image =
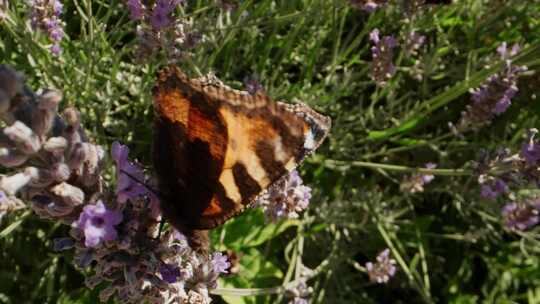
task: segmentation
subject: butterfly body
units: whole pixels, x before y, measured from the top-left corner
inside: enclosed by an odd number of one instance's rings
[[[330,120],[302,104],[294,105],[273,102],[263,93],[253,95],[227,87],[214,78],[190,79],[176,67],[169,67],[160,73],[157,85],[154,89],[154,164],[161,196],[162,212],[172,225],[189,236],[194,231],[212,229],[222,224],[228,219],[242,212],[266,189],[293,170],[298,164],[322,142],[330,126]]]

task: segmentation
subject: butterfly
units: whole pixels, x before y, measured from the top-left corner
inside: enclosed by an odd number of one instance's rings
[[[290,104],[274,101],[260,91],[253,95],[246,92],[235,90],[225,85],[214,76],[191,79],[175,66],[170,66],[160,72],[153,93],[154,119],[153,159],[161,200],[162,213],[171,225],[186,235],[193,248],[208,248],[207,230],[216,227],[250,207],[257,197],[274,184],[284,178],[321,144],[328,133],[331,123],[330,118],[316,112],[304,104]]]

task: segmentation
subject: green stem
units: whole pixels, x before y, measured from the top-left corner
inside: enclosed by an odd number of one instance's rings
[[[332,160],[327,159],[323,160],[314,160],[309,162],[323,164],[326,168],[339,170],[345,167],[356,167],[378,169],[400,172],[413,172],[417,173],[437,175],[442,176],[468,176],[473,175],[473,170],[457,169],[434,169],[411,167],[397,165],[377,163],[360,161],[348,161]]]

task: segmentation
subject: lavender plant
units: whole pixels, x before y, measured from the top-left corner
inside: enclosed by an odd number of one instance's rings
[[[15,169],[17,173],[0,177],[0,185],[3,210],[12,209],[21,205],[17,196],[31,202],[30,207],[41,217],[71,225],[70,237],[57,240],[55,248],[63,250],[75,247],[74,261],[81,268],[92,268],[92,275],[86,278],[86,285],[91,289],[102,283],[106,286],[100,293],[100,299],[105,302],[113,296],[125,303],[155,302],[207,303],[211,301],[207,290],[215,288],[219,274],[227,271],[228,266],[227,258],[219,253],[209,255],[191,250],[186,241],[178,232],[169,231],[159,236],[158,229],[160,216],[157,197],[140,182],[145,180],[144,171],[137,165],[128,160],[128,148],[118,143],[113,143],[112,154],[116,164],[117,178],[116,192],[108,189],[101,178],[105,156],[104,148],[89,142],[82,128],[78,112],[72,108],[66,109],[62,116],[57,115],[58,105],[63,97],[56,91],[45,91],[35,94],[24,86],[22,76],[8,66],[0,66],[2,118],[8,126],[3,129],[2,165]]]

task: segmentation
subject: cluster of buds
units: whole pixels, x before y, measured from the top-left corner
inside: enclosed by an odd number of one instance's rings
[[[219,253],[209,254],[192,250],[183,236],[172,229],[159,234],[159,200],[147,185],[144,173],[138,165],[129,161],[127,147],[115,143],[112,152],[116,165],[117,177],[116,191],[103,186],[101,179],[105,153],[101,147],[89,142],[81,127],[78,113],[73,109],[67,109],[62,116],[57,114],[58,105],[62,98],[57,91],[44,91],[37,95],[24,86],[22,76],[8,67],[0,65],[0,116],[7,125],[0,134],[0,164],[17,172],[13,174],[0,177],[0,212],[24,207],[23,201],[31,202],[30,207],[41,217],[71,225],[70,236],[55,240],[55,249],[60,250],[75,248],[75,263],[82,268],[92,267],[93,274],[86,279],[87,286],[91,288],[102,282],[106,284],[100,295],[101,300],[106,301],[113,296],[125,303],[210,303],[208,290],[216,287],[216,281],[220,273],[227,272],[229,265],[226,257]]]
[[[387,82],[396,72],[396,68],[393,62],[393,49],[397,47],[398,44],[395,38],[391,36],[384,36],[380,38],[378,29],[375,29],[370,32],[370,39],[374,45],[371,48],[372,55],[371,70],[371,76],[377,85],[384,86]]]
[[[304,185],[301,178],[296,170],[294,170],[288,175],[278,181],[257,199],[256,206],[262,207],[268,220],[275,222],[280,219],[287,218],[298,218],[300,212],[304,210],[308,207],[311,196],[311,188]]]
[[[540,222],[540,198],[537,198],[532,199],[528,199],[521,202],[512,202],[508,203],[503,207],[502,212],[503,220],[505,225],[508,229],[515,230],[526,230],[532,228]]]
[[[406,192],[413,193],[424,192],[424,186],[429,183],[434,179],[434,175],[428,174],[414,174],[409,176],[405,177],[400,186],[401,190]],[[433,169],[438,166],[434,163],[426,163],[425,168],[429,169]]]
[[[511,104],[511,100],[518,91],[517,80],[522,73],[528,69],[524,66],[515,66],[510,59],[520,51],[519,45],[515,44],[509,51],[505,42],[497,50],[502,60],[504,60],[505,66],[504,70],[496,74],[489,77],[483,85],[471,91],[472,99],[472,104],[468,105],[465,111],[461,112],[461,117],[456,126],[451,126],[455,132],[460,133],[471,130],[476,130],[490,123],[494,117],[505,112]]]
[[[29,2],[30,8],[30,17],[32,26],[45,32],[53,44],[50,48],[50,51],[55,55],[59,55],[61,51],[60,43],[64,36],[63,24],[59,16],[62,14],[63,6],[59,0],[32,0]]]
[[[171,59],[180,58],[186,54],[185,50],[192,49],[201,41],[202,37],[199,33],[188,31],[190,25],[187,19],[175,16],[176,9],[185,4],[185,0],[159,0],[150,2],[138,0],[125,0],[130,13],[130,18],[138,23],[137,30],[137,34],[139,41],[139,58],[148,58],[160,51],[165,52],[167,57]]]
[[[536,138],[537,129],[529,129],[527,138],[521,146],[521,150],[517,153],[512,154],[509,149],[500,149],[491,155],[484,152],[479,161],[475,162],[474,166],[478,176],[478,181],[481,186],[481,191],[480,195],[485,198],[493,200],[506,193],[513,193],[512,191],[523,189],[536,189],[540,188],[540,144]],[[508,228],[516,230],[524,230],[538,224],[538,210],[540,210],[540,203],[537,198],[533,198],[520,202],[511,201],[504,206],[502,213],[505,224]],[[515,197],[515,195],[509,195],[509,197]]]
[[[313,291],[313,290],[310,286],[309,287],[304,279],[293,288],[288,289],[286,290],[286,294],[289,298],[293,298],[287,303],[292,304],[309,304],[309,300],[310,296]]]

